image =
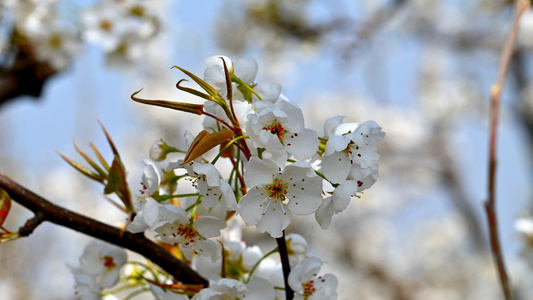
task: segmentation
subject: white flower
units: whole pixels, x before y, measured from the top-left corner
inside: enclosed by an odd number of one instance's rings
[[[282,237],[282,231],[291,223],[293,213],[301,215],[313,213],[322,204],[322,179],[316,175],[310,165],[304,162],[298,162],[284,168],[283,172],[272,160],[263,160],[253,157],[247,165],[244,176],[246,184],[251,190],[240,200],[238,212],[247,226],[256,225],[260,232],[267,232],[273,237]]]
[[[75,32],[69,27],[56,24],[48,24],[48,27],[36,33],[31,37],[35,44],[36,54],[39,60],[47,62],[56,70],[61,70],[67,67],[72,57],[79,52],[80,44]]]
[[[141,212],[134,218],[133,222],[128,225],[127,229],[134,234],[149,229],[156,232],[163,242],[179,246],[185,256],[189,261],[192,257],[193,252],[201,255],[210,257],[213,262],[220,256],[219,245],[208,238],[220,235],[220,230],[226,226],[225,222],[215,217],[209,216],[205,216],[192,221],[185,210],[181,207],[173,205],[161,205],[149,197],[146,204]]]
[[[332,183],[341,183],[345,181],[352,171],[352,177],[357,177],[361,185],[365,182],[360,180],[370,175],[365,173],[362,169],[369,168],[373,168],[379,158],[379,154],[376,153],[377,147],[373,144],[385,137],[385,133],[381,131],[381,127],[374,121],[368,121],[359,125],[352,132],[339,136],[331,136],[327,142],[322,161],[322,172]],[[325,130],[331,132],[331,127]]]
[[[254,104],[257,108],[274,104],[281,99],[281,94],[282,86],[276,83],[272,82],[265,82],[259,83],[253,89],[258,93],[261,98],[261,102],[254,94],[253,101],[254,99]]]
[[[144,54],[146,53],[145,41],[134,32],[129,32],[122,35],[121,39],[117,46],[111,51],[106,53],[106,63],[108,66],[115,67],[126,70],[132,69],[136,62],[142,59]]]
[[[323,229],[327,229],[330,225],[332,216],[345,210],[349,204],[352,196],[358,191],[359,185],[356,181],[352,180],[347,180],[338,186],[333,192],[332,196],[326,197],[324,201],[320,207],[315,213],[315,217],[316,219]]]
[[[338,283],[337,278],[331,274],[327,274],[323,276],[317,276],[323,263],[318,258],[310,257],[304,260],[290,272],[288,280],[289,285],[295,293],[295,299],[316,300],[330,300],[337,299],[338,295],[336,291]]]
[[[220,200],[224,200],[228,209],[234,212],[237,208],[237,204],[234,192],[232,188],[227,181],[223,180],[219,172],[213,164],[200,162],[201,161],[194,161],[185,165],[184,168],[187,169],[189,175],[196,178],[195,183],[202,196],[202,205],[207,209],[214,207]]]
[[[523,236],[525,242],[523,247],[520,252],[520,254],[532,268],[533,266],[533,247],[532,249],[533,241],[533,218],[520,218],[515,221],[514,225],[516,230],[520,232]]]
[[[154,195],[159,189],[160,184],[162,175],[160,169],[152,162],[148,160],[142,160],[145,165],[143,169],[143,174],[141,184],[141,186],[135,207],[137,211],[142,209],[146,201],[146,198]]]
[[[239,299],[270,300],[274,299],[274,288],[269,282],[261,278],[253,277],[248,284],[232,279],[223,278],[216,281],[210,281],[209,288],[204,288],[191,299],[193,300],[212,300],[235,299]]]
[[[98,5],[95,7],[84,11],[82,15],[82,19],[84,26],[84,37],[88,42],[100,45],[106,52],[111,51],[117,48],[120,42],[121,36],[125,29],[121,14],[115,3],[107,1],[104,5]]]
[[[230,74],[233,72],[234,75],[241,79],[244,84],[252,84],[256,76],[258,68],[258,64],[254,58],[242,59],[244,58],[239,58],[235,64],[226,56],[220,55],[207,57],[206,62],[207,68],[204,73],[204,80],[215,88],[222,96],[227,97],[227,86],[224,68],[222,59],[223,59]],[[232,83],[233,99],[245,100],[240,92],[235,83]]]
[[[116,284],[120,275],[120,268],[127,262],[127,255],[125,250],[116,246],[97,240],[93,240],[85,247],[83,254],[80,258],[80,269],[83,273],[95,276],[100,276],[98,282],[101,287],[106,288],[110,287]]]
[[[75,289],[75,294],[77,299],[86,300],[100,300],[102,292],[101,289],[94,276],[84,273],[81,268],[69,265],[69,268],[74,276],[75,284],[76,284]]]
[[[295,233],[290,234],[286,235],[287,250],[289,255],[289,259],[291,267],[293,267],[300,263],[307,255],[308,244],[306,240],[300,235]]]
[[[248,115],[254,112],[252,104],[238,99],[233,99],[233,106],[236,117],[240,124],[244,124],[246,120]],[[209,113],[225,121],[229,124],[231,124],[229,119],[220,105],[216,103],[211,101],[207,101],[204,105],[204,111]],[[210,132],[214,132],[218,131],[222,128],[222,124],[216,120],[210,117],[205,117],[203,123],[203,128]]]
[[[304,128],[304,120],[302,111],[296,105],[286,101],[280,101],[274,106],[267,106],[259,108],[255,114],[250,114],[246,123],[247,132],[256,147],[263,148],[266,150],[263,154],[263,158],[272,159],[281,167],[285,165],[288,156],[287,152],[291,154],[298,160],[304,160],[310,157],[316,153],[319,144],[317,132]]]

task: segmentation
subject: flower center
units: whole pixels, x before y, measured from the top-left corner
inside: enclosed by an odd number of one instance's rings
[[[314,285],[314,281],[312,280],[306,283],[303,283],[302,286],[304,288],[304,292],[303,296],[305,297],[308,297],[312,295],[316,292],[316,288]]]
[[[99,24],[101,29],[106,32],[110,32],[112,30],[113,24],[111,21],[107,20],[103,19],[105,20],[101,20],[100,24]]]
[[[110,269],[116,267],[116,264],[115,264],[112,256],[105,256],[102,258],[104,262],[104,266],[108,269]]]
[[[285,134],[285,130],[282,125],[278,122],[275,122],[268,126],[263,127],[263,130],[267,130],[271,132],[273,134],[277,136],[280,141],[282,141],[283,135]]]
[[[181,235],[185,241],[185,245],[188,245],[193,242],[197,234],[196,233],[194,229],[190,226],[181,226],[179,227],[178,228],[177,233],[180,237]]]
[[[353,141],[350,141],[346,148],[342,151],[344,152],[346,156],[350,158],[350,163],[352,164],[354,163],[352,158],[351,158],[354,153],[354,151],[358,151],[359,150],[359,146]],[[361,155],[359,152],[356,156],[361,157]]]
[[[286,200],[287,188],[288,188],[286,183],[285,183],[281,180],[277,178],[274,180],[272,184],[266,186],[265,189],[269,194],[270,197],[274,199],[275,199],[276,203],[278,200],[283,202]]]
[[[51,36],[50,37],[48,41],[48,42],[51,48],[58,49],[60,49],[63,43],[63,40],[60,34],[55,34]]]

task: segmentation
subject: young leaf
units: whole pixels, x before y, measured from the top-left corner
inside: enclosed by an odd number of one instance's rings
[[[99,182],[103,183],[105,179],[105,177],[99,176],[101,175],[95,173],[79,164],[73,161],[62,154],[58,152],[59,155],[68,163],[73,167],[83,174],[92,179]]]
[[[213,148],[223,143],[229,139],[234,135],[233,131],[225,128],[220,131],[213,133],[208,133],[203,131],[196,137],[187,154],[184,160],[183,165],[194,160]]]
[[[197,104],[177,102],[172,101],[160,100],[152,100],[142,99],[135,96],[143,90],[141,89],[131,95],[131,99],[137,102],[150,105],[158,106],[191,113],[199,115],[203,115],[203,105]]]
[[[7,216],[11,207],[11,199],[7,192],[2,189],[0,189],[0,225],[1,227]]]
[[[121,175],[121,167],[117,160],[118,156],[115,156],[115,159],[114,159],[110,169],[109,174],[107,178],[107,183],[104,189],[104,193],[106,194],[110,194],[114,192],[118,191],[121,186],[122,182]]]

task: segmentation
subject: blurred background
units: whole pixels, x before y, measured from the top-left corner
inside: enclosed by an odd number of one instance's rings
[[[378,145],[380,158],[380,180],[359,199],[353,200],[346,211],[335,216],[328,231],[322,231],[312,216],[297,218],[288,231],[302,234],[311,243],[311,253],[328,262],[322,269],[339,277],[339,299],[501,299],[501,291],[489,248],[483,203],[487,198],[489,92],[497,77],[501,50],[512,19],[513,1],[438,1],[434,0],[326,1],[307,0],[173,1],[112,0],[102,1],[48,0],[0,0],[0,170],[26,187],[60,205],[114,225],[124,222],[124,216],[103,198],[101,187],[76,172],[59,157],[56,150],[79,161],[73,142],[87,152],[92,141],[110,161],[112,156],[97,120],[105,125],[123,157],[132,187],[140,181],[143,163],[153,142],[162,138],[175,145],[183,145],[183,130],[198,131],[202,119],[181,113],[143,106],[130,100],[130,94],[144,87],[140,97],[186,101],[174,86],[184,75],[171,68],[175,64],[202,76],[206,56],[224,54],[235,60],[241,57],[254,57],[259,63],[258,81],[270,80],[283,85],[283,93],[302,107],[308,126],[322,134],[325,119],[342,114],[347,122],[377,121],[388,135]],[[516,218],[532,216],[533,90],[531,83],[533,41],[533,12],[526,12],[521,21],[520,33],[503,93],[498,151],[497,208],[503,251],[516,300],[533,298],[532,244],[513,228]],[[44,223],[28,238],[0,245],[0,293],[3,299],[74,299],[74,281],[66,263],[76,264],[89,238],[73,231]],[[15,231],[33,214],[15,204],[4,226]],[[268,251],[275,247],[273,241],[263,242],[252,227],[246,236]]]

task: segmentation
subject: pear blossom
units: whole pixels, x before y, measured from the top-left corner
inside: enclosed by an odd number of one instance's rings
[[[144,165],[142,180],[140,184],[141,186],[138,192],[138,195],[135,201],[135,210],[139,212],[145,204],[148,197],[151,197],[159,191],[159,187],[161,182],[161,177],[162,177],[160,169],[152,162],[148,160],[143,160]]]
[[[330,137],[327,143],[322,160],[322,172],[332,183],[341,183],[347,179],[350,174],[352,175],[359,185],[363,186],[364,182],[362,180],[370,175],[363,171],[362,169],[374,167],[380,155],[376,153],[377,147],[373,144],[385,137],[385,133],[381,131],[381,127],[374,121],[368,121],[359,125],[352,131],[339,136],[335,135]],[[331,131],[331,127],[325,130]]]
[[[517,219],[514,224],[516,230],[521,233],[525,241],[524,245],[519,254],[526,260],[530,267],[533,267],[533,250],[531,246],[533,243],[533,220],[531,217],[527,218],[523,217]]]
[[[113,286],[117,283],[120,275],[120,268],[127,262],[127,255],[125,250],[116,246],[97,240],[93,240],[85,247],[83,254],[80,258],[80,268],[83,273],[95,276],[99,276],[98,283],[101,287],[106,288]]]
[[[147,202],[142,211],[137,214],[133,221],[129,224],[127,228],[130,232],[135,233],[142,232],[148,229],[157,233],[163,242],[169,244],[178,245],[187,259],[191,260],[193,252],[210,257],[213,262],[220,256],[219,245],[208,238],[218,236],[221,229],[225,227],[225,222],[215,217],[209,216],[204,216],[192,221],[185,210],[181,207],[173,205],[162,205],[148,197]]]
[[[227,97],[227,86],[223,61],[224,61],[229,72],[233,74],[246,84],[252,84],[256,76],[258,68],[258,64],[254,58],[245,59],[240,57],[235,64],[227,56],[219,55],[207,57],[206,62],[207,67],[204,73],[204,80],[215,88],[223,97]],[[236,83],[232,82],[233,99],[244,100],[244,97],[237,87]]]
[[[304,128],[304,120],[302,111],[294,104],[287,101],[280,101],[274,106],[266,106],[259,108],[255,114],[250,114],[246,123],[246,129],[248,134],[256,147],[264,148],[263,158],[271,159],[276,162],[278,166],[283,167],[286,163],[289,153],[299,160],[304,160],[311,157],[316,153],[319,144],[318,135],[314,130]]]
[[[242,234],[242,227],[239,222],[233,221],[223,232],[220,239],[223,244],[224,254],[224,261],[220,258],[214,263],[202,256],[197,256],[193,262],[196,271],[206,278],[216,280],[222,277],[222,270],[225,269],[225,276],[223,277],[239,280],[247,279],[251,270],[264,256],[262,250],[257,246],[247,246],[245,242],[241,240]],[[223,269],[221,264],[225,264]],[[261,268],[261,263],[258,267]]]
[[[333,274],[326,274],[322,276],[317,276],[323,263],[318,258],[310,257],[305,259],[290,272],[288,279],[289,286],[295,291],[294,299],[317,300],[333,300],[338,298],[337,290],[338,280]]]
[[[214,207],[220,200],[224,200],[228,210],[233,211],[237,209],[237,204],[234,192],[232,188],[227,181],[223,180],[219,172],[213,164],[200,162],[200,160],[196,160],[182,166],[188,171],[188,174],[195,178],[194,182],[199,191],[202,196],[202,205],[207,209]]]
[[[321,189],[322,179],[316,175],[308,163],[299,162],[286,166],[282,171],[273,160],[253,158],[246,165],[244,177],[246,183],[250,190],[240,201],[238,211],[247,226],[255,225],[260,232],[267,232],[273,237],[282,237],[282,231],[290,224],[293,214],[305,215],[313,213],[322,203]]]
[[[270,300],[274,299],[274,288],[267,280],[257,277],[253,277],[248,284],[244,284],[244,283],[233,279],[223,278],[216,281],[210,281],[209,287],[202,290],[191,299],[193,300],[214,300],[235,299],[239,299]]]
[[[126,70],[133,68],[133,63],[140,60],[146,53],[145,41],[134,32],[126,32],[122,37],[119,44],[111,51],[106,53],[105,61],[108,66],[115,67]]]
[[[122,22],[122,17],[116,3],[107,1],[102,5],[98,5],[83,12],[82,19],[85,28],[84,33],[84,37],[88,42],[98,44],[106,51],[111,51],[117,48],[120,42],[121,36],[125,30],[124,23]]]
[[[41,30],[32,35],[32,39],[35,44],[36,54],[39,60],[48,62],[54,69],[59,70],[65,69],[68,65],[72,57],[79,52],[80,44],[75,31],[71,30],[71,28],[54,23],[55,24],[48,24],[46,29]]]
[[[293,267],[300,263],[307,255],[308,244],[306,240],[300,235],[295,233],[291,233],[285,236],[287,247],[287,251],[289,256],[289,260],[291,267]]]
[[[93,276],[85,273],[81,268],[69,265],[69,268],[74,276],[75,284],[75,293],[76,299],[85,300],[100,300],[102,292],[101,288],[97,282],[96,278]]]

